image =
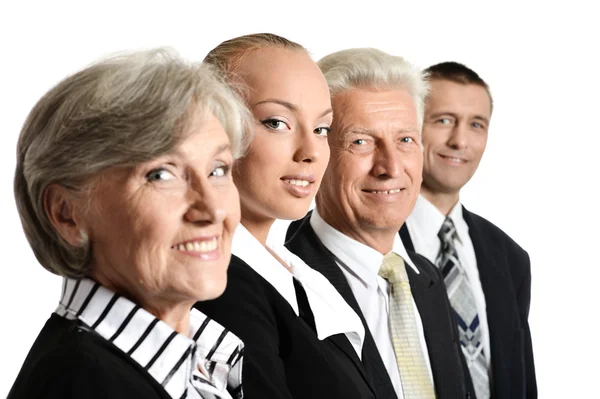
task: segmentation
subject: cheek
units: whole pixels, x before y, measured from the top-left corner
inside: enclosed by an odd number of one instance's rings
[[[422,175],[424,159],[423,154],[419,151],[409,155],[407,153],[405,160],[405,168],[406,172],[413,181],[418,182],[422,181]]]
[[[225,226],[232,234],[240,220],[241,215],[239,194],[236,186],[232,183],[225,198],[223,198],[223,203],[226,209],[227,217],[225,222],[226,226]]]

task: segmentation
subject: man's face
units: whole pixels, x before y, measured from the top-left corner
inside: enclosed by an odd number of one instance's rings
[[[317,200],[320,213],[326,215],[326,220],[343,233],[361,241],[362,236],[372,230],[388,230],[396,233],[412,210],[419,192],[421,183],[422,159],[416,109],[412,96],[403,89],[380,91],[353,89],[336,95],[333,100],[334,119],[328,140],[331,150],[331,156]]]
[[[461,84],[446,80],[434,79],[431,83],[431,91],[426,102],[422,139],[424,151],[423,191],[433,193],[458,194],[461,188],[471,179],[479,164],[486,146],[488,134],[488,128],[491,115],[491,104],[489,95],[484,87],[472,84]]]

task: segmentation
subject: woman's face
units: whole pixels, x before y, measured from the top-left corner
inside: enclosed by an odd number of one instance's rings
[[[230,258],[231,241],[234,230],[240,219],[239,198],[230,173],[233,160],[228,137],[217,119],[211,114],[203,118],[198,117],[192,123],[189,136],[170,153],[131,169],[117,168],[105,171],[94,181],[89,209],[85,214],[83,226],[89,237],[92,251],[92,277],[120,293],[125,293],[143,307],[161,313],[161,307],[169,307],[182,302],[212,299],[220,295],[226,287],[226,272]]]
[[[245,58],[238,72],[248,89],[247,102],[254,117],[254,138],[247,155],[238,162],[234,170],[234,179],[240,193],[242,213],[242,219],[257,222],[274,219],[298,219],[305,215],[318,189],[329,158],[327,136],[332,120],[332,115],[329,91],[325,79],[317,66],[305,52],[278,48],[256,50]]]

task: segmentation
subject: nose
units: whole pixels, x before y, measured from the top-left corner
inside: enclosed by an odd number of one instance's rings
[[[296,135],[296,150],[294,154],[294,161],[299,162],[314,163],[319,161],[327,154],[324,154],[328,148],[327,140],[322,137],[319,137],[312,129],[303,127]]]
[[[396,144],[390,141],[385,141],[379,143],[374,154],[373,174],[377,177],[386,178],[394,178],[399,176],[402,169],[402,157],[396,146]]]
[[[197,181],[191,184],[188,190],[189,205],[185,215],[185,219],[192,223],[208,225],[215,224],[221,224],[227,216],[227,212],[224,206],[225,202],[219,197],[217,189],[206,179],[203,179],[207,181]]]
[[[447,143],[450,148],[454,149],[463,149],[467,147],[467,127],[464,122],[457,123],[452,130]]]

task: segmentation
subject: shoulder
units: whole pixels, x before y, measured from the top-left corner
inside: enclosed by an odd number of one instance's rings
[[[500,228],[485,218],[469,211],[463,207],[463,213],[465,220],[469,226],[470,229],[474,228],[486,236],[488,240],[501,247],[504,253],[510,253],[521,258],[529,259],[527,252],[514,240]]]
[[[9,395],[9,398],[118,398],[135,397],[162,398],[165,393],[159,385],[126,355],[96,334],[84,328],[76,321],[69,321],[54,314],[41,332],[30,352]]]
[[[235,334],[248,346],[249,342],[257,339],[262,341],[268,335],[274,334],[278,324],[282,318],[291,318],[296,315],[285,299],[278,293],[276,289],[246,263],[234,255],[231,259],[228,271],[228,280],[226,289],[221,296],[213,300],[198,302],[193,306]]]

